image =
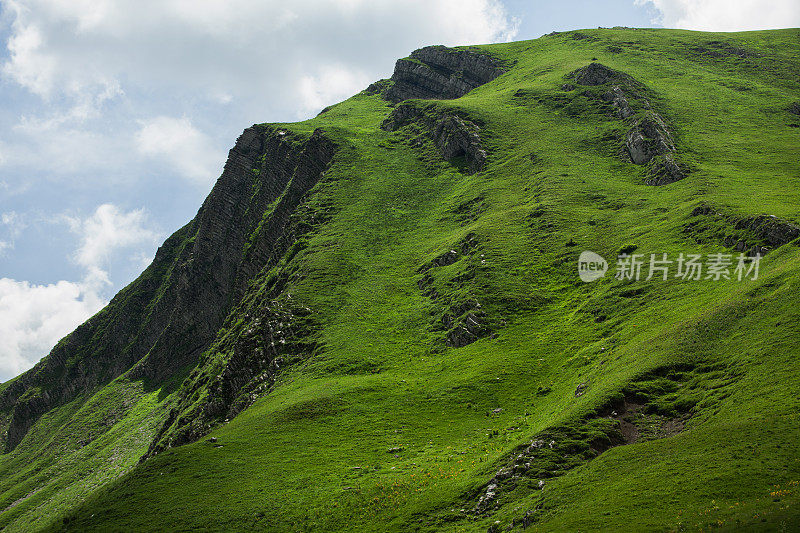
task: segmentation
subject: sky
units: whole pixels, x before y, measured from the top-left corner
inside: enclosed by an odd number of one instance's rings
[[[800,27],[800,4],[795,0],[563,0],[292,0],[0,0],[0,383],[33,366],[57,341],[101,308],[148,265],[161,241],[191,219],[212,187],[238,134],[252,123],[302,120],[390,75],[396,59],[429,44],[463,45],[535,38],[552,31],[604,26],[667,27],[717,31]]]

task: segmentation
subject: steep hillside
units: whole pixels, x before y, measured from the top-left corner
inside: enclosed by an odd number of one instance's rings
[[[397,62],[394,74],[304,123],[255,125],[244,131],[231,151],[224,172],[194,220],[167,240],[148,269],[30,371],[0,387],[0,528],[7,530],[307,530],[420,531],[581,530],[786,529],[800,522],[800,373],[800,161],[800,30],[715,34],[669,30],[597,29],[553,34],[531,41],[457,49],[428,46]],[[608,273],[592,283],[581,282],[578,257],[587,250],[608,259]],[[617,255],[642,260],[641,279],[616,279]],[[689,258],[698,253],[704,262],[702,275],[675,277]],[[651,260],[671,259],[664,276]]]

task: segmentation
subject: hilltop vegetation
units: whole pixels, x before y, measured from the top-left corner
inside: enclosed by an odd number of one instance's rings
[[[150,268],[31,371],[0,387],[0,426],[5,453],[0,456],[0,528],[9,531],[45,530],[502,531],[624,530],[789,529],[800,520],[800,252],[800,160],[799,30],[715,34],[672,30],[600,29],[551,34],[535,40],[459,49],[426,48],[399,62],[395,75],[301,123],[253,125],[241,135],[216,186],[195,219],[165,242]],[[705,279],[615,279],[614,262],[618,254],[729,255],[761,256],[758,278]],[[588,284],[578,278],[578,256],[588,249],[612,263],[606,277]]]

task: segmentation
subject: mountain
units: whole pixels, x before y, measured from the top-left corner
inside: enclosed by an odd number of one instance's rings
[[[785,529],[800,523],[800,341],[800,78],[800,29],[731,33],[615,28],[554,33],[532,41],[456,48],[425,47],[398,61],[393,76],[301,123],[249,126],[231,148],[223,173],[194,219],[164,242],[151,265],[101,311],[65,338],[35,368],[0,386],[0,527],[5,531],[58,530],[482,531]]]

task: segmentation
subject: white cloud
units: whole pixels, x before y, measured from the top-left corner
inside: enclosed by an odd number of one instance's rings
[[[111,284],[107,270],[111,257],[123,250],[144,246],[153,248],[161,236],[153,230],[143,210],[124,211],[111,204],[104,204],[97,207],[94,213],[86,218],[60,217],[79,237],[80,245],[72,259],[86,271],[80,282],[63,281],[39,285],[7,278],[0,279],[0,346],[0,380],[4,380],[29,368],[52,348],[62,338],[108,303],[104,294]],[[5,224],[7,220],[13,223],[18,217],[13,213],[4,213],[0,219]],[[139,250],[137,261],[144,254]]]
[[[28,225],[21,216],[14,211],[10,211],[0,214],[0,226],[2,226],[2,235],[5,240],[0,240],[0,257],[8,250],[14,248],[14,243],[17,238]]]
[[[0,345],[0,381],[5,380],[29,368],[50,350],[59,340],[85,320],[102,308],[105,303],[95,292],[82,284],[63,281],[46,285],[34,285],[24,281],[2,278],[0,282],[0,337],[3,341]]]
[[[360,71],[354,71],[341,65],[322,66],[318,74],[302,76],[299,82],[299,93],[302,99],[298,115],[306,116],[325,107],[326,105],[358,92],[367,86],[371,81],[369,75]]]
[[[65,46],[70,49],[69,36],[89,35],[88,31],[95,25],[89,21],[100,22],[104,9],[98,9],[98,2],[50,0],[34,0],[28,3],[15,0],[5,0],[2,6],[14,15],[12,33],[7,42],[10,60],[3,65],[4,73],[33,92],[45,98],[51,98],[60,93],[66,93],[82,101],[88,94],[90,98],[117,93],[119,85],[115,78],[97,69],[91,64],[84,64],[85,70],[80,76],[64,77],[65,70],[72,66],[61,63],[61,55],[47,52],[53,46]]]
[[[227,0],[0,0],[0,34],[7,37],[0,72],[0,119],[0,158],[3,198],[37,197],[46,186],[57,195],[64,191],[64,203],[126,191],[152,191],[152,180],[182,176],[205,185],[217,175],[235,135],[253,122],[293,120],[354,94],[372,81],[390,74],[395,60],[424,44],[460,45],[511,40],[517,28],[498,0]],[[109,278],[108,258],[149,242],[148,221],[141,212],[123,212],[113,206],[100,207],[89,219],[68,219],[82,242],[73,259],[84,269],[83,280],[39,285],[4,278],[0,292],[0,374],[24,369],[44,354],[55,341],[102,305]],[[122,180],[131,180],[128,188],[117,187]],[[4,234],[0,241],[14,244]]]
[[[1,76],[42,101],[22,118],[0,115],[0,165],[12,168],[20,183],[80,175],[82,182],[106,183],[154,175],[159,163],[168,163],[166,176],[181,176],[206,187],[222,167],[225,154],[238,132],[253,122],[294,120],[312,116],[323,107],[341,100],[391,72],[394,60],[425,44],[469,44],[509,40],[516,34],[517,22],[509,17],[499,0],[323,0],[229,0],[0,0],[0,11],[5,13],[8,53],[0,68]],[[143,138],[145,133],[166,142],[160,145]]]
[[[273,104],[295,110],[304,104],[304,96],[298,92],[309,76],[320,77],[327,65],[340,63],[338,70],[350,70],[350,75],[332,77],[324,95],[339,99],[351,92],[353,75],[371,79],[390,70],[394,59],[423,44],[466,44],[510,40],[516,33],[517,23],[509,18],[499,0],[407,0],[401,3],[387,0],[296,0],[290,3],[279,0],[119,0],[115,2],[87,0],[2,0],[14,19],[8,44],[10,58],[3,67],[7,76],[47,99],[60,94],[84,102],[110,99],[120,94],[125,85],[151,91],[162,89],[205,94],[212,101],[222,94],[262,110]]]
[[[140,272],[144,270],[153,262],[154,258],[154,253],[147,253],[143,251],[138,251],[131,255],[129,259],[130,263],[137,266],[136,270]]]
[[[651,5],[660,12],[655,22],[665,27],[709,31],[738,31],[795,27],[800,26],[800,3],[796,0],[772,0],[768,2],[761,0],[634,0],[637,5]]]
[[[69,224],[72,231],[80,236],[80,245],[74,256],[74,260],[88,271],[84,281],[91,281],[94,287],[110,284],[106,270],[111,256],[119,250],[139,245],[155,245],[161,237],[159,233],[148,227],[149,223],[143,209],[133,210],[126,213],[113,204],[104,204],[97,207],[92,215],[82,220],[76,217],[65,217],[65,221]]]
[[[13,237],[17,237],[27,226],[22,217],[16,211],[10,211],[0,214],[0,224],[7,226],[9,232]]]
[[[4,67],[4,71],[22,85],[42,96],[49,96],[52,91],[56,72],[55,57],[37,53],[44,45],[44,40],[38,27],[33,25],[24,25],[15,25],[15,33],[8,39],[7,47],[12,59]]]
[[[45,117],[22,116],[16,124],[4,131],[0,128],[0,151],[5,154],[0,163],[14,169],[10,177],[14,191],[23,191],[29,188],[33,179],[40,179],[40,173],[73,176],[80,173],[83,180],[94,172],[102,172],[104,182],[120,167],[131,162],[125,155],[129,144],[123,136],[111,136],[87,126],[79,115],[91,113],[96,116],[96,111],[82,108],[71,107],[63,112],[48,113]]]
[[[165,116],[161,116],[139,122],[140,128],[135,137],[136,146],[140,153],[146,156],[156,157],[165,160],[185,176],[203,183],[210,183],[217,177],[224,162],[224,152],[216,148],[208,137],[194,127],[189,119],[185,117],[179,119]]]

